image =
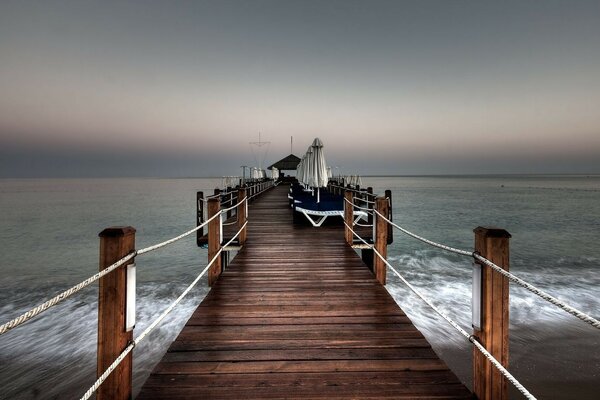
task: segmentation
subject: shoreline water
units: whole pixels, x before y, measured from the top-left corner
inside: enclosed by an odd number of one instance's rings
[[[389,188],[394,192],[394,220],[430,238],[468,249],[472,244],[472,227],[489,223],[505,227],[513,234],[511,270],[554,294],[593,314],[599,307],[600,289],[600,256],[595,249],[599,233],[600,207],[594,192],[600,190],[600,179],[580,180],[518,177],[518,184],[525,183],[532,188],[515,185],[513,176],[496,178],[374,178],[362,181],[377,192]],[[11,211],[1,223],[0,240],[5,253],[0,265],[0,315],[3,322],[97,271],[97,233],[110,224],[130,224],[138,229],[138,246],[153,244],[185,231],[195,222],[195,190],[210,191],[221,179],[126,179],[122,180],[30,180],[0,181],[1,209]],[[95,291],[91,288],[72,302],[68,301],[28,324],[26,341],[18,338],[23,334],[16,330],[0,337],[0,383],[16,398],[47,398],[50,392],[77,397],[93,382],[95,373]],[[594,398],[593,383],[599,380],[600,360],[597,332],[569,315],[563,316],[518,288],[512,291],[510,369],[535,395],[567,398],[576,390],[579,398]],[[470,262],[432,251],[397,233],[389,252],[390,259],[403,267],[403,272],[466,328],[470,327]],[[191,240],[176,244],[173,249],[139,261],[140,297],[138,331],[173,299],[197,269],[206,262],[206,253]],[[434,347],[466,384],[470,379],[471,348],[439,321],[428,317],[426,307],[406,294],[401,285],[390,279],[389,289]],[[148,347],[157,349],[154,356],[136,356],[136,384],[143,381],[174,335],[206,291],[206,285],[201,283],[202,288],[167,327],[173,330],[162,329]],[[564,190],[547,191],[536,186],[549,184]]]

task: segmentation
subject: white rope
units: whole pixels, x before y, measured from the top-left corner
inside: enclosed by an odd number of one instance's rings
[[[125,349],[103,373],[81,398],[81,400],[88,400],[106,379],[118,366],[134,348],[138,344],[172,311],[193,288],[223,251],[221,248],[208,264],[196,278],[176,300],[150,325],[135,339]]]
[[[505,270],[489,260],[476,253],[471,254],[475,259],[488,266],[497,272],[508,278],[511,281],[526,289],[561,309],[587,323],[595,328],[600,329],[600,321],[581,311],[571,306],[551,295]]]
[[[45,302],[37,306],[16,318],[0,326],[0,335],[1,335],[22,324],[60,302],[109,273],[126,263],[135,257],[137,253],[136,252],[132,252],[103,270],[65,291]]]
[[[375,201],[372,201],[358,197],[354,197],[354,200],[358,200],[364,203],[371,204],[375,204]]]
[[[221,247],[224,248],[228,246],[239,236],[242,231],[246,226],[248,223],[248,221],[246,221],[243,225],[238,231],[226,244]]]
[[[181,301],[193,288],[221,254],[224,248],[233,242],[239,235],[249,222],[247,220],[242,227],[238,231],[235,236],[224,245],[219,250],[202,271],[178,298],[150,325],[131,343],[127,346],[124,350],[96,381],[81,398],[81,400],[88,400],[93,394],[102,384],[106,379],[118,366],[132,350],[137,345],[157,326]]]
[[[344,198],[344,201],[349,204],[353,206],[355,208],[364,211],[365,211],[369,214],[372,215],[374,214],[372,214],[374,210],[373,208],[363,207],[357,205],[351,202],[346,198]]]
[[[600,329],[600,321],[585,313],[573,307],[531,284],[503,269],[491,261],[480,255],[475,252],[471,252],[455,248],[441,244],[432,241],[417,235],[399,226],[388,219],[376,210],[375,213],[393,226],[404,233],[430,245],[458,254],[472,257],[506,277],[510,280],[534,294],[556,306],[570,314],[587,323],[595,328]]]
[[[245,201],[246,201],[246,198],[244,198],[234,205],[228,208],[220,210],[221,214],[226,213],[231,210],[235,209],[236,208],[240,205]]]
[[[176,237],[154,245],[138,250],[136,254],[141,255],[153,251],[173,243],[197,231],[205,226],[214,219],[219,216],[219,212],[212,216],[212,217],[205,221],[200,225]]]
[[[200,225],[176,237],[160,243],[132,252],[106,268],[67,290],[28,311],[16,318],[0,326],[0,335],[1,335],[22,324],[64,300],[126,263],[130,260],[139,255],[153,251],[179,240],[197,231],[206,225],[219,215],[218,213]]]
[[[373,227],[373,224],[363,224],[356,222],[353,223],[354,226],[367,227]]]
[[[528,399],[536,400],[536,398],[508,371],[478,342],[474,336],[469,334],[459,325],[424,296],[397,271],[374,247],[368,243],[348,226],[344,220],[344,223],[356,237],[371,248],[376,255],[385,263],[406,286],[438,314],[452,326],[462,335],[475,345],[477,348],[499,371],[503,375]]]
[[[471,252],[459,249],[442,244],[434,242],[430,240],[413,233],[399,226],[393,222],[376,210],[373,210],[376,214],[389,224],[393,226],[402,232],[418,240],[430,245],[447,251],[466,256],[473,256],[473,252]]]

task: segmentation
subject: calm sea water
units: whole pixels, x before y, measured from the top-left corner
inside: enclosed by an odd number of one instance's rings
[[[408,229],[432,239],[466,249],[473,249],[473,227],[491,225],[506,228],[511,234],[511,271],[596,317],[600,317],[600,176],[496,176],[488,177],[363,177],[364,186],[373,186],[376,192],[392,189],[394,200],[394,220]],[[74,179],[70,180],[0,180],[0,249],[0,322],[5,322],[97,271],[99,232],[109,225],[134,225],[138,248],[170,238],[195,226],[195,191],[211,192],[221,179]],[[0,336],[0,398],[68,398],[80,396],[95,380],[97,325],[97,289],[91,286],[21,327]],[[600,374],[600,332],[515,286],[511,288],[510,371],[539,398],[596,398]],[[391,262],[416,286],[464,327],[470,330],[471,260],[430,248],[397,232],[394,243],[388,250]],[[206,251],[197,247],[192,236],[162,250],[138,258],[138,303],[136,332],[143,330],[180,293],[206,263]],[[388,289],[464,383],[470,384],[471,346],[432,312],[389,273]],[[208,290],[204,280],[148,340],[136,348],[134,356],[134,384],[139,387]]]

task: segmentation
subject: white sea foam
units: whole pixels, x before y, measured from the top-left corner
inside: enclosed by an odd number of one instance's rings
[[[84,392],[83,388],[92,384],[95,379],[96,367],[97,319],[97,291],[89,290],[81,296],[72,298],[36,319],[3,335],[0,345],[0,397],[13,399],[76,397]],[[134,350],[134,386],[137,390],[176,336],[208,290],[205,282],[201,282],[199,288],[190,293],[150,336]],[[143,284],[138,287],[137,322],[134,334],[143,330],[172,302],[183,289],[180,285],[155,285]],[[12,305],[6,305],[1,308],[0,316],[9,310],[13,312],[16,307]]]

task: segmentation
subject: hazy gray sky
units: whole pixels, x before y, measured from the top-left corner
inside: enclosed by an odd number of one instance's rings
[[[267,161],[275,161],[289,153],[290,136],[294,136],[295,153],[301,155],[314,137],[322,138],[330,165],[339,165],[345,173],[374,174],[600,172],[600,1],[410,1],[216,1],[16,1],[0,2],[0,176],[207,176],[239,174],[239,165],[254,163],[248,142],[256,140],[259,130],[271,143]]]

